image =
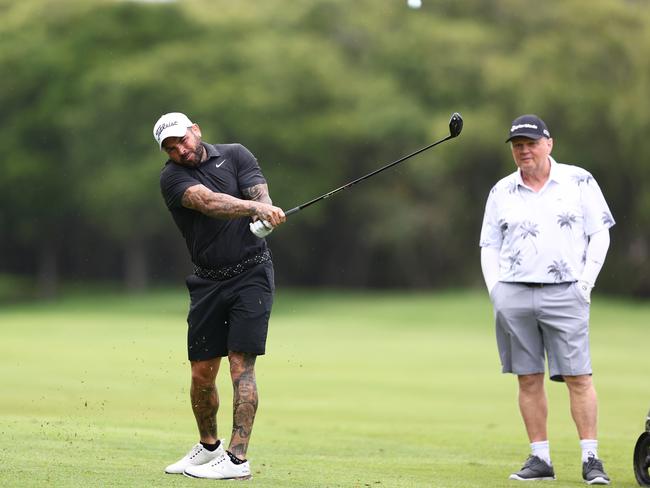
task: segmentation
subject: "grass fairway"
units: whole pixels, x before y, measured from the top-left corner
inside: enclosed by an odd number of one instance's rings
[[[266,356],[258,360],[259,409],[249,454],[255,478],[247,484],[260,487],[519,487],[506,476],[525,459],[529,448],[516,403],[515,378],[500,374],[489,301],[483,292],[415,293],[364,293],[302,292],[282,290],[277,295]],[[163,466],[176,460],[198,440],[189,402],[189,370],[185,350],[186,293],[181,289],[138,296],[97,295],[62,299],[56,303],[4,306],[0,311],[0,487],[189,487],[224,483],[163,474]],[[636,487],[631,467],[632,452],[650,403],[650,363],[648,349],[650,305],[608,300],[596,295],[592,310],[592,353],[600,406],[600,451],[615,487]],[[579,448],[564,385],[547,383],[550,407],[549,428],[551,449],[558,478],[553,487],[584,486],[580,477]],[[229,437],[232,391],[224,368],[219,377],[221,408],[218,417],[220,437]]]

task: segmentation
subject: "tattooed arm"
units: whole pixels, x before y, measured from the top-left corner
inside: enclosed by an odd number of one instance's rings
[[[259,184],[248,188],[243,189],[242,192],[245,198],[251,200],[257,201],[269,204],[273,204],[272,203],[268,190],[268,184]],[[253,221],[257,221],[259,219],[255,216],[253,216]],[[255,235],[261,236],[257,234]]]
[[[251,187],[241,190],[245,198],[249,200],[253,200],[271,205],[272,203],[268,190],[268,184],[258,184]]]
[[[249,194],[259,195],[257,199],[243,200],[225,194],[213,192],[203,185],[199,184],[188,188],[182,196],[182,205],[187,208],[198,211],[210,217],[225,219],[231,219],[249,216],[268,221],[274,226],[278,225],[286,220],[283,212],[280,208],[272,206],[266,185],[257,185],[248,189]],[[258,187],[254,192],[249,191]]]

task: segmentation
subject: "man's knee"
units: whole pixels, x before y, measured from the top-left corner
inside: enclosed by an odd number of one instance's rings
[[[219,359],[213,359],[215,360],[197,361],[193,361],[191,364],[191,370],[192,382],[197,385],[214,385],[219,366]]]
[[[593,389],[593,384],[591,375],[580,375],[578,376],[565,376],[563,377],[568,388],[572,391],[578,393],[582,393],[587,392]]]
[[[230,352],[229,355],[230,371],[233,379],[239,378],[243,375],[253,375],[254,373],[255,361],[257,356],[255,354],[238,352]]]
[[[544,385],[544,374],[532,374],[530,375],[518,375],[519,388],[522,393],[532,394],[537,393],[543,391]]]

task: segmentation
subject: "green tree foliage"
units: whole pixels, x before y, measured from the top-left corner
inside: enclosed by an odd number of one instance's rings
[[[462,112],[466,126],[462,136],[295,216],[270,237],[281,283],[320,285],[422,287],[480,284],[478,237],[485,199],[492,183],[515,168],[504,140],[507,127],[514,116],[531,111],[545,118],[554,136],[556,159],[588,168],[599,181],[617,219],[611,250],[598,286],[613,291],[649,295],[650,198],[645,188],[650,180],[647,103],[650,72],[650,9],[645,2],[607,0],[554,2],[507,0],[427,1],[416,11],[400,1],[278,0],[251,3],[222,0],[188,0],[161,3],[113,0],[1,1],[0,54],[0,142],[4,151],[0,187],[0,225],[2,236],[0,270],[41,276],[43,290],[52,293],[58,278],[123,278],[130,288],[144,287],[150,279],[179,277],[189,269],[186,254],[158,193],[158,173],[164,161],[151,136],[152,123],[165,111],[183,111],[201,126],[207,142],[242,142],[256,154],[269,181],[273,201],[287,210],[445,136],[450,113]]]

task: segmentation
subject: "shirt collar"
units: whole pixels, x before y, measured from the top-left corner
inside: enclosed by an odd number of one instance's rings
[[[550,155],[549,158],[551,165],[551,169],[549,177],[549,180],[555,181],[559,183],[563,183],[568,181],[568,179],[565,171],[562,170],[562,165],[558,164]]]
[[[202,142],[201,143],[204,148],[205,148],[208,159],[221,156],[221,154],[213,145]]]

